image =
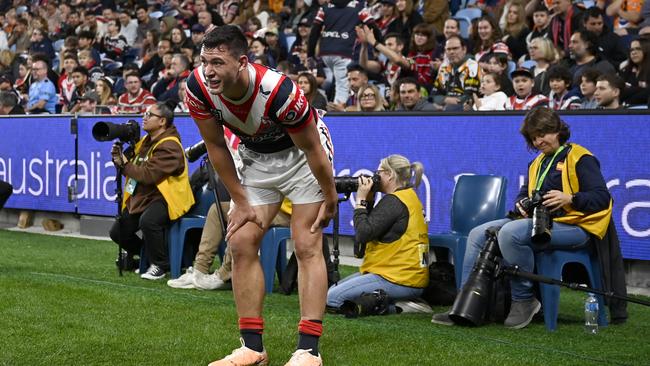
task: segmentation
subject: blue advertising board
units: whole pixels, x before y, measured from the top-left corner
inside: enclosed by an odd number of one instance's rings
[[[0,179],[10,183],[14,186],[13,194],[6,203],[5,207],[66,212],[74,212],[75,206],[68,198],[68,187],[74,185],[75,179],[75,136],[71,133],[70,116],[43,116],[33,117],[7,116],[0,119]]]
[[[464,174],[492,174],[505,176],[508,180],[508,202],[512,202],[525,178],[527,166],[536,154],[527,150],[524,140],[517,132],[524,116],[509,114],[480,114],[424,116],[384,114],[371,116],[341,115],[326,115],[325,120],[330,129],[335,149],[334,169],[337,176],[347,175],[372,174],[383,157],[395,153],[423,163],[426,174],[417,192],[424,205],[430,233],[446,231],[449,227],[451,197],[457,176]],[[74,136],[70,132],[70,116],[42,117],[34,118],[0,118],[0,178],[14,184],[14,194],[7,203],[8,207],[111,216],[115,214],[115,170],[110,159],[111,142],[96,142],[91,135],[92,127],[98,120],[121,123],[133,117],[140,122],[141,117],[117,116],[96,116],[80,117],[78,123],[78,164],[75,163]],[[613,216],[620,236],[624,258],[650,260],[650,168],[648,114],[602,115],[569,114],[562,117],[571,125],[571,141],[581,144],[593,152],[600,162],[602,171],[615,202]],[[201,139],[198,131],[189,116],[180,116],[174,120],[186,148]],[[352,235],[353,195],[351,202],[341,203],[341,234]],[[75,165],[77,169],[76,201],[68,203],[66,187],[75,185]],[[196,162],[190,166],[191,172],[198,166]]]

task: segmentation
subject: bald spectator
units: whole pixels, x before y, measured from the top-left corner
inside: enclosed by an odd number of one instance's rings
[[[445,43],[445,60],[440,67],[433,86],[434,103],[439,106],[443,106],[446,110],[462,110],[465,103],[473,99],[473,94],[478,94],[480,83],[480,71],[479,64],[474,60],[469,57],[465,41],[459,36],[450,36]]]
[[[619,109],[624,107],[620,103],[620,97],[625,85],[624,81],[615,74],[605,74],[598,77],[596,85],[596,90],[594,95],[600,109]]]
[[[49,68],[46,62],[39,60],[34,62],[31,69],[33,77],[32,82],[29,88],[29,99],[27,105],[27,111],[29,114],[56,113],[55,108],[57,100],[56,89],[53,82],[47,78]]]
[[[140,114],[146,112],[147,107],[156,103],[155,97],[148,91],[142,88],[142,83],[140,77],[135,73],[126,75],[125,82],[126,92],[118,97],[118,107],[117,109],[118,113],[131,113]]]
[[[203,27],[207,29],[213,22],[213,18],[211,13],[207,11],[202,11],[197,14],[197,24],[199,24],[203,26]]]

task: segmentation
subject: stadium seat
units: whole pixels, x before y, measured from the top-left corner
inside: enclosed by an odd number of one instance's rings
[[[503,176],[481,175],[462,175],[458,179],[454,189],[451,208],[451,232],[429,235],[430,248],[437,247],[447,248],[453,257],[457,289],[460,288],[461,277],[467,237],[471,229],[483,223],[505,217],[505,200],[507,179]]]
[[[600,264],[596,255],[592,253],[592,249],[588,247],[576,250],[553,250],[536,253],[536,268],[539,275],[561,280],[564,266],[569,263],[579,263],[586,269],[589,279],[591,287],[597,289],[602,289]],[[559,305],[560,286],[540,283],[540,287],[541,299],[543,306],[544,319],[547,330],[552,331],[556,330]],[[599,326],[607,326],[608,322],[603,295],[595,295],[599,305],[599,313],[598,322]]]
[[[472,19],[478,18],[482,16],[482,10],[478,8],[463,8],[459,10],[458,10],[454,16],[454,18],[466,18],[470,20],[470,24]]]
[[[287,264],[286,251],[286,241],[291,238],[291,233],[289,228],[285,227],[271,227],[264,236],[260,248],[260,260],[263,268],[266,293],[272,293],[275,277],[275,273],[277,272],[279,280],[282,280],[282,274]]]
[[[458,20],[460,27],[460,35],[466,40],[469,36],[469,30],[471,26],[471,19],[470,19],[466,17],[461,17],[455,16],[454,19]]]

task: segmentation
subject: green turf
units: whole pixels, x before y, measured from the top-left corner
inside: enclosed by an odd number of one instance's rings
[[[119,278],[114,263],[116,247],[108,242],[0,231],[0,365],[203,365],[228,353],[239,346],[233,298],[230,291],[171,290],[164,282],[145,281],[131,273]],[[584,293],[562,291],[559,323],[557,332],[547,332],[542,322],[537,322],[522,330],[512,331],[495,324],[476,328],[447,327],[430,324],[430,314],[408,314],[350,319],[328,314],[325,319],[325,332],[320,345],[326,365],[571,365],[604,364],[650,364],[650,308],[629,304],[630,318],[626,325],[605,327],[596,336],[584,334],[582,325]],[[283,365],[294,350],[298,317],[298,297],[273,294],[265,299],[265,329],[264,339],[272,365]],[[346,267],[341,272],[351,274],[352,268]]]

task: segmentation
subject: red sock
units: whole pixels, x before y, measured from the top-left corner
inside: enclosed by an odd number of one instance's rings
[[[239,318],[239,324],[240,334],[243,340],[246,347],[258,352],[261,352],[263,349],[262,337],[264,326],[264,321],[262,317],[258,318]]]
[[[299,336],[298,349],[311,349],[310,353],[318,357],[318,346],[319,338],[322,334],[323,331],[322,320],[300,320],[298,328],[299,332]]]

